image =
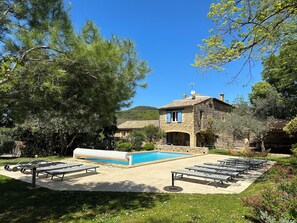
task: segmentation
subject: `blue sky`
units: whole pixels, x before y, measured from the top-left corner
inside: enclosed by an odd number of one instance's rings
[[[247,71],[243,71],[237,81],[230,84],[228,84],[232,78],[240,69],[240,63],[229,64],[223,72],[210,72],[203,74],[196,68],[190,65],[194,62],[195,54],[199,52],[197,46],[209,35],[208,30],[214,27],[210,19],[206,18],[209,10],[209,5],[215,0],[89,0],[85,1],[71,0],[72,7],[70,14],[76,30],[79,30],[84,24],[86,20],[92,20],[99,28],[102,35],[108,39],[113,35],[123,38],[128,38],[134,41],[138,53],[138,57],[147,61],[153,71],[148,75],[145,81],[148,85],[147,89],[138,88],[131,107],[140,106],[152,106],[158,108],[169,103],[173,100],[177,99],[181,99],[184,93],[190,94],[191,88],[190,83],[194,83],[193,89],[198,93],[218,98],[220,93],[225,93],[225,99],[232,103],[237,96],[243,96],[247,99],[252,85],[256,82],[261,81],[261,77],[260,73],[262,68],[260,62],[253,67],[253,80],[246,77]]]

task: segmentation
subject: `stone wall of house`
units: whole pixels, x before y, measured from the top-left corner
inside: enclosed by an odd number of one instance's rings
[[[232,107],[230,105],[226,104],[225,103],[215,99],[211,99],[203,103],[201,103],[195,106],[194,111],[195,111],[194,118],[195,119],[194,124],[195,124],[194,129],[195,133],[196,133],[202,130],[206,130],[209,127],[208,124],[210,118],[214,119],[218,119],[221,120],[225,118],[226,114],[227,114],[231,111]],[[202,115],[201,117],[201,113],[202,111]]]
[[[181,123],[175,122],[166,123],[166,118],[167,110],[160,110],[160,118],[159,122],[160,124],[160,128],[165,132],[183,132],[188,133],[191,135],[193,131],[194,126],[193,123],[193,112],[192,107],[184,107],[186,108],[182,109],[182,121]],[[179,110],[181,109],[171,109],[172,111]]]
[[[194,147],[184,146],[166,145],[157,145],[156,148],[158,150],[172,152],[180,152],[184,153],[199,154],[208,154],[208,148],[206,147]]]

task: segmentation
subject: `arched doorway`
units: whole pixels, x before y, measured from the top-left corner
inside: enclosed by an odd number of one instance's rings
[[[174,145],[185,146],[189,146],[190,144],[190,135],[188,133],[178,132],[167,132],[166,135],[166,143],[169,145]]]

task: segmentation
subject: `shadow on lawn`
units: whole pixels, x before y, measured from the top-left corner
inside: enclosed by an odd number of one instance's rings
[[[65,222],[83,220],[94,220],[95,218],[99,221],[106,220],[120,215],[124,215],[135,210],[145,209],[154,207],[156,202],[163,202],[169,199],[169,195],[163,194],[112,192],[97,192],[75,191],[54,191],[42,188],[31,190],[27,188],[30,184],[1,176],[0,177],[0,189],[1,193],[0,208],[0,222],[50,222],[48,221],[59,222],[63,221]]]

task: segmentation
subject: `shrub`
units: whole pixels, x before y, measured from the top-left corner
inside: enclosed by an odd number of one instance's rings
[[[117,143],[115,149],[115,150],[119,151],[123,151],[128,152],[132,150],[132,144],[127,142],[120,142],[122,143]]]
[[[16,145],[15,141],[5,141],[1,144],[0,149],[0,153],[13,153],[11,152],[15,149]]]
[[[263,215],[265,215],[265,218],[274,219],[278,222],[286,220],[288,222],[292,220],[297,218],[297,177],[294,173],[292,167],[275,166],[270,171],[270,181],[274,181],[274,187],[266,187],[262,190],[260,195],[254,195],[250,197],[243,198],[242,201],[243,206],[249,207],[254,215],[257,219],[263,222]]]
[[[154,150],[155,146],[154,144],[150,142],[146,142],[143,147],[143,149],[148,151],[149,150]]]
[[[140,130],[134,130],[130,132],[127,139],[128,139],[128,141],[132,144],[132,148],[135,150],[140,150],[140,149],[145,138],[143,132]]]
[[[296,144],[292,144],[291,151],[293,156],[296,157],[297,157],[297,142]]]

